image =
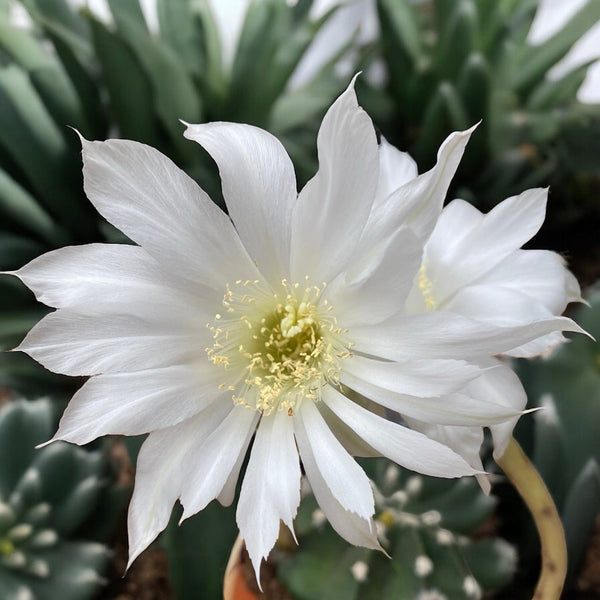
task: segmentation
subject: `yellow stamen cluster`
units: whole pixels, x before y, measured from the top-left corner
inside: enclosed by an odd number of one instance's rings
[[[436,302],[433,293],[433,285],[427,274],[426,268],[424,264],[422,264],[419,271],[418,280],[418,285],[422,295],[425,303],[425,307],[427,311],[431,311],[435,310],[436,306]]]
[[[304,398],[319,400],[322,386],[328,383],[338,384],[339,380],[339,360],[350,356],[350,344],[344,342],[346,332],[339,327],[327,300],[320,298],[325,286],[310,286],[306,277],[305,285],[293,284],[284,279],[281,283],[281,289],[270,291],[256,281],[238,281],[233,288],[229,285],[223,301],[226,313],[216,315],[214,324],[207,325],[213,331],[214,345],[206,351],[213,364],[229,369],[231,382],[221,384],[221,388],[227,388],[234,392],[233,400],[266,413],[284,409],[291,416],[297,403]]]

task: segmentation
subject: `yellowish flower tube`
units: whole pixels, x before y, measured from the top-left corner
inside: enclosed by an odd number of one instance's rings
[[[514,438],[512,438],[503,456],[495,460],[516,488],[531,512],[540,537],[542,566],[539,580],[534,593],[533,600],[559,600],[562,591],[567,571],[567,553],[565,535],[561,520],[551,496],[542,478]]]

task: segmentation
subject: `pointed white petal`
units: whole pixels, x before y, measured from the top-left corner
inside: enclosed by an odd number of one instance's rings
[[[409,181],[389,195],[386,200],[374,206],[360,243],[368,247],[377,241],[388,236],[401,225],[409,225],[423,242],[428,238],[440,214],[447,190],[461,159],[470,136],[475,127],[466,131],[452,133],[444,142],[438,151],[437,164],[429,171]]]
[[[140,143],[124,140],[111,140],[104,142],[89,142],[82,139],[84,166],[84,187],[88,197],[103,216],[135,242],[139,244],[168,270],[176,270],[180,276],[205,284],[222,293],[225,283],[259,276],[254,265],[248,256],[230,220],[194,181],[157,150]]]
[[[302,402],[296,413],[295,424],[296,435],[301,455],[304,461],[304,453],[308,451],[315,461],[314,466],[319,472],[334,496],[344,509],[355,513],[366,520],[374,514],[374,500],[369,481],[363,470],[350,456],[328,428],[326,423],[312,401],[308,400]]]
[[[326,297],[335,310],[336,319],[346,327],[379,322],[397,313],[400,309],[412,285],[413,280],[421,261],[422,247],[418,239],[410,229],[403,228],[383,241],[365,255],[354,257],[348,269],[337,277],[326,289]]]
[[[343,384],[374,402],[406,417],[414,418],[431,423],[438,423],[446,425],[469,425],[486,426],[492,423],[500,423],[512,418],[518,417],[520,413],[508,409],[502,404],[486,401],[476,401],[468,394],[463,391],[435,397],[420,397],[394,392],[379,386],[374,376],[370,382],[356,377],[350,373],[344,371],[341,378]]]
[[[524,294],[518,290],[490,284],[473,284],[460,289],[447,304],[448,310],[485,323],[502,327],[506,327],[522,325],[532,322],[550,319],[554,316],[547,307],[536,299]]]
[[[181,493],[181,502],[184,507],[182,521],[203,509],[211,501],[221,494],[233,469],[239,464],[239,456],[245,454],[259,417],[258,411],[252,410],[238,404],[222,422],[206,439],[198,438],[196,442],[189,447],[185,457],[186,484]]]
[[[358,457],[379,457],[382,455],[369,445],[353,430],[342,421],[330,410],[325,402],[318,402],[316,406],[332,432],[345,449],[351,456]],[[378,410],[383,414],[385,409],[374,403],[370,403],[369,410]]]
[[[167,526],[173,506],[180,494],[183,486],[187,485],[187,470],[181,467],[190,445],[196,444],[198,438],[203,439],[222,421],[231,409],[231,404],[217,401],[197,416],[173,427],[153,432],[147,438],[139,452],[136,468],[135,489],[129,506],[128,523],[129,547],[129,566],[135,559],[156,537]]]
[[[143,248],[122,244],[90,244],[63,248],[46,253],[14,272],[35,294],[38,300],[49,306],[99,312],[107,310],[136,313],[144,310],[149,303],[147,299],[152,298],[151,305],[161,305],[177,312],[196,312],[203,309],[197,297],[202,294],[216,302],[222,298],[207,288],[191,285],[176,277],[176,273],[167,273]]]
[[[311,446],[303,426],[300,422],[296,429],[296,437],[303,465],[308,479],[318,504],[333,527],[339,535],[354,545],[375,549],[381,549],[376,537],[375,528],[371,517],[365,518],[360,517],[354,512],[345,509],[332,491],[322,473],[318,464],[316,455],[320,450]],[[353,484],[352,480],[348,480],[349,487]]]
[[[454,211],[452,203],[445,209],[426,247],[424,259],[427,275],[433,286],[432,294],[438,308],[448,310],[447,304],[459,288],[474,282],[489,272],[510,254],[519,248],[536,233],[544,220],[547,195],[547,189],[532,189],[502,202],[482,218],[477,226],[471,226],[468,231],[461,235],[460,230],[450,228],[456,221],[455,217],[445,221],[444,213]],[[455,239],[448,244],[450,238]]]
[[[418,171],[416,162],[412,159],[408,153],[400,151],[392,145],[382,136],[379,145],[379,178],[375,201],[373,207],[374,210],[381,203],[385,201],[390,194],[406,183],[418,176]]]
[[[483,427],[473,427],[447,426],[427,423],[412,419],[407,419],[407,423],[411,428],[424,434],[429,438],[435,440],[448,447],[458,454],[477,472],[476,477],[485,494],[488,496],[491,490],[491,485],[488,476],[484,472],[484,468],[481,460],[480,453],[484,437],[483,431]]]
[[[308,273],[315,282],[329,281],[344,268],[355,248],[356,243],[367,220],[376,191],[378,176],[378,151],[374,127],[368,115],[358,106],[353,81],[347,89],[330,108],[324,118],[318,136],[319,170],[300,193],[293,216],[291,251],[291,271],[293,280],[302,282]]]
[[[204,354],[202,341],[205,337],[205,328],[201,327],[196,331],[184,320],[179,324],[155,318],[154,319],[134,317],[130,315],[107,315],[91,316],[75,312],[69,309],[60,309],[43,318],[27,335],[23,341],[15,350],[23,351],[50,370],[68,375],[94,375],[107,372],[118,372],[135,371],[194,361]]]
[[[472,397],[483,400],[490,400],[499,404],[503,404],[511,410],[523,411],[527,402],[527,397],[524,389],[518,377],[509,367],[496,361],[494,368],[487,371],[479,378],[470,383],[467,390]],[[503,423],[494,424],[490,426],[494,442],[494,454],[499,457],[503,454],[507,446],[518,418],[518,416]]]
[[[567,268],[564,260],[558,253],[542,250],[519,250],[512,253],[501,263],[481,279],[479,283],[487,285],[495,285],[516,290],[542,303],[552,314],[557,315],[562,313],[569,302],[576,302],[581,300],[581,291],[578,283],[573,275]]]
[[[280,410],[270,415],[264,415],[258,427],[249,462],[244,478],[237,507],[237,522],[259,582],[261,560],[267,557],[275,543],[279,534],[280,519],[292,532],[294,519],[300,500],[300,482],[301,474],[298,453],[294,439],[293,418],[284,411]]]
[[[191,417],[205,408],[220,396],[223,402],[230,400],[230,392],[225,395],[218,387],[222,375],[215,366],[206,362],[192,365],[179,365],[128,373],[99,375],[88,380],[70,401],[61,419],[58,430],[53,439],[67,441],[81,445],[85,444],[100,436],[112,434],[137,435],[172,426]]]
[[[344,373],[397,393],[424,397],[437,396],[455,391],[461,388],[474,378],[480,375],[482,371],[480,367],[460,360],[438,359],[425,360],[421,359],[398,362],[382,361],[355,355],[343,363]]]
[[[231,217],[240,236],[252,259],[256,261],[261,272],[273,285],[279,284],[282,278],[289,276],[289,255],[291,216],[297,195],[295,174],[292,163],[281,143],[272,135],[257,127],[234,123],[217,122],[200,125],[188,125],[184,136],[202,145],[217,163],[222,181],[223,194]]]
[[[376,325],[353,327],[351,334],[357,352],[392,360],[444,358],[477,359],[482,356],[501,354],[525,343],[555,331],[586,332],[569,318],[558,317],[510,327],[500,327],[487,324],[453,313],[442,311],[436,311],[416,315],[395,317]]]
[[[395,462],[407,468],[427,475],[439,477],[458,477],[474,474],[474,470],[467,464],[463,458],[446,446],[428,438],[424,435],[378,416],[361,407],[347,398],[329,385],[323,390],[323,400],[333,412],[371,446]]]

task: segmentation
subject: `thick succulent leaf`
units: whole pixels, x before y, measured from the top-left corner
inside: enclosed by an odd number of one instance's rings
[[[30,587],[35,595],[36,600],[46,598],[59,598],[63,600],[92,600],[106,581],[101,575],[108,564],[109,553],[104,545],[90,542],[63,542],[51,553],[44,557],[48,564],[51,576],[46,579],[30,579]]]
[[[73,157],[73,150],[68,147],[63,136],[25,73],[13,65],[0,70],[0,128],[2,132],[0,143],[22,170],[26,176],[30,185],[44,202],[49,212],[57,216],[62,223],[79,231],[89,229],[89,208],[79,201],[80,178],[76,169],[72,169],[70,161]]]
[[[169,524],[160,539],[161,546],[165,549],[169,559],[169,573],[171,584],[178,600],[197,600],[198,590],[202,590],[202,600],[221,600],[223,592],[223,579],[230,552],[238,533],[235,517],[235,507],[224,507],[213,501],[205,509],[178,525],[181,514],[179,510],[175,510]]]
[[[565,530],[569,560],[569,567],[568,576],[571,580],[577,573],[580,567],[600,510],[600,469],[596,460],[591,457],[575,480],[566,498],[561,514]]]
[[[148,77],[135,56],[121,37],[110,31],[103,23],[91,18],[94,45],[102,70],[109,95],[109,105],[114,119],[122,137],[133,139],[156,146],[160,145],[161,139],[157,120],[148,99],[152,97],[152,88]]]
[[[0,460],[0,497],[7,498],[10,494],[36,454],[35,447],[51,434],[54,417],[50,402],[36,402],[14,401],[4,407],[0,413],[0,456],[6,457],[10,456],[11,460]]]

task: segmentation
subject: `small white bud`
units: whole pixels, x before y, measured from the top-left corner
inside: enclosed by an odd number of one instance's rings
[[[400,507],[404,506],[408,500],[408,494],[403,490],[398,490],[392,494],[391,499],[397,503]]]
[[[394,464],[390,464],[387,468],[384,475],[384,482],[387,486],[391,487],[395,486],[398,480],[400,472],[399,468]]]
[[[423,485],[423,480],[421,476],[415,475],[409,478],[406,483],[405,488],[406,492],[411,496],[416,496],[421,492]]]
[[[8,568],[15,569],[19,569],[23,568],[26,564],[26,558],[23,552],[16,550],[9,554],[2,556],[1,560],[2,564]]]
[[[26,539],[31,535],[33,531],[33,527],[26,523],[22,523],[13,527],[7,532],[6,537],[10,540],[14,542],[18,542],[22,541]]]
[[[58,540],[58,534],[54,530],[50,529],[45,529],[39,531],[35,533],[30,542],[30,546],[37,548],[45,548],[50,547],[56,544]]]
[[[414,570],[416,575],[420,578],[424,578],[432,573],[434,568],[433,563],[429,557],[425,555],[420,555],[415,559]]]
[[[424,524],[428,526],[434,526],[439,524],[442,520],[442,516],[440,512],[436,510],[431,510],[421,514],[421,519]]]
[[[351,567],[351,571],[353,576],[355,580],[362,583],[366,581],[368,576],[369,568],[368,564],[363,561],[356,561]]]
[[[326,516],[322,510],[317,508],[313,512],[311,516],[311,523],[313,527],[318,528],[322,526],[327,520]]]
[[[405,512],[401,512],[398,517],[398,523],[405,526],[414,527],[419,527],[420,523],[419,519],[416,515]]]
[[[466,595],[476,600],[480,600],[482,593],[481,588],[478,583],[473,576],[470,575],[464,578],[463,585],[463,589]]]
[[[50,574],[50,569],[48,564],[45,560],[39,559],[34,559],[28,564],[27,570],[33,575],[39,578],[46,579]]]
[[[446,529],[441,529],[436,532],[436,540],[439,545],[444,546],[449,546],[453,544],[455,539],[453,533]]]
[[[447,597],[436,589],[431,589],[429,590],[422,590],[415,599],[417,600],[447,600]]]
[[[35,598],[33,594],[30,589],[23,586],[18,589],[16,593],[13,597],[13,600],[35,600]]]

